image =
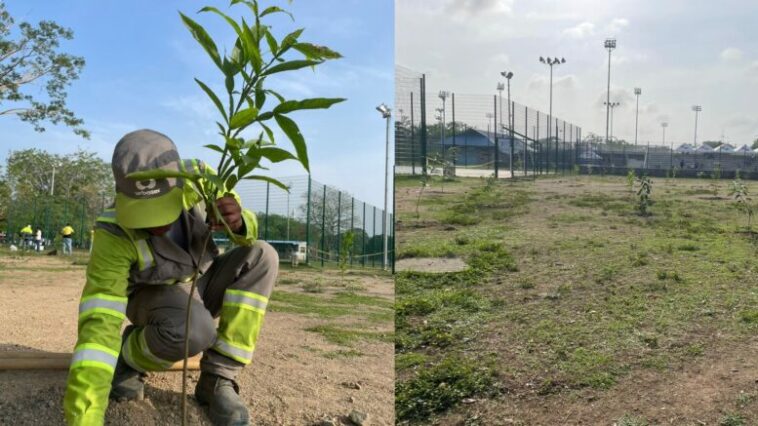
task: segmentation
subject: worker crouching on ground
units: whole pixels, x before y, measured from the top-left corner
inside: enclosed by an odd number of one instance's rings
[[[119,400],[143,399],[144,392],[142,378],[145,372],[165,370],[185,356],[183,347],[186,309],[192,278],[198,263],[201,271],[191,310],[189,345],[189,356],[203,352],[200,377],[194,394],[200,404],[209,406],[209,417],[216,425],[248,425],[249,417],[235,380],[244,366],[250,363],[278,270],[277,252],[265,242],[256,242],[257,222],[253,213],[242,209],[237,194],[217,199],[218,208],[233,232],[244,237],[250,245],[238,247],[220,256],[213,240],[209,238],[205,256],[199,260],[207,235],[216,224],[208,226],[202,201],[186,180],[173,178],[144,181],[126,179],[128,173],[159,168],[175,170],[197,170],[206,166],[200,161],[181,160],[172,141],[162,134],[149,130],[141,130],[124,135],[115,148],[112,164],[116,185],[115,209],[106,210],[96,221],[94,244],[87,271],[87,279],[79,309],[79,333],[69,373],[64,405],[66,419],[70,425],[99,425],[103,423],[109,397]],[[131,321],[121,337],[119,331],[125,317]],[[220,317],[217,328],[214,317]]]

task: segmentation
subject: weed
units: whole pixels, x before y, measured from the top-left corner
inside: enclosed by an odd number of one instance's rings
[[[723,416],[719,421],[719,426],[745,426],[746,422],[745,418],[738,414],[730,413]]]
[[[477,360],[455,356],[445,358],[440,362],[427,368],[420,368],[418,373],[410,380],[396,384],[396,411],[399,420],[417,420],[426,419],[433,413],[443,411],[456,405],[463,399],[481,394],[490,395],[494,393],[495,377],[494,371]]]
[[[652,183],[651,179],[645,176],[638,177],[639,187],[637,194],[637,209],[641,216],[646,216],[649,214],[648,210],[652,202],[650,197],[652,192]]]
[[[335,344],[347,346],[358,341],[373,341],[392,342],[394,338],[392,332],[374,332],[351,328],[346,328],[334,325],[327,324],[306,328],[306,331],[317,333],[322,335],[328,341]]]
[[[631,414],[625,414],[614,424],[617,426],[648,426],[649,424],[644,418],[630,415]]]

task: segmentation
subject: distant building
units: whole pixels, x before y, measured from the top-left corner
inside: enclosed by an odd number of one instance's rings
[[[443,145],[445,151],[455,146],[457,150],[456,160],[456,164],[463,166],[486,164],[494,161],[494,157],[495,133],[483,131],[471,128],[459,133],[456,133],[454,138],[452,135],[446,135]],[[498,132],[497,136],[500,161],[507,161],[510,154],[510,135]],[[517,136],[514,136],[513,145],[514,156],[523,156],[525,145],[523,140]],[[532,148],[528,146],[527,151],[531,152]],[[429,141],[434,141],[431,137]]]
[[[701,144],[701,145],[697,147],[696,152],[714,152],[714,148],[709,145],[705,144]]]
[[[695,146],[691,144],[686,143],[681,145],[674,150],[677,152],[688,153],[695,152],[696,150]]]
[[[743,145],[735,150],[735,152],[744,153],[752,152],[751,148],[746,144]]]
[[[735,147],[729,144],[726,144],[722,143],[712,150],[716,152],[727,153],[731,153],[735,152]]]

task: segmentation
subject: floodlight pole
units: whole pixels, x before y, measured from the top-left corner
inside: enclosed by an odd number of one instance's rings
[[[509,161],[510,175],[512,179],[514,176],[514,166],[513,162],[514,152],[513,126],[512,105],[511,100],[510,81],[513,76],[513,72],[508,71],[504,71],[500,73],[507,81],[507,91],[508,113],[508,124],[510,140],[510,150]],[[505,127],[503,125],[502,114],[501,117],[501,127]],[[503,87],[501,82],[498,86],[499,89]],[[501,115],[502,113],[502,101],[500,105]],[[502,95],[502,89],[501,92]]]
[[[696,105],[692,106],[692,109],[695,113],[695,123],[694,138],[694,142],[693,144],[696,149],[697,145],[697,131],[698,115],[701,110],[702,112],[702,107],[699,105]]]
[[[638,136],[638,124],[639,102],[639,97],[641,93],[641,88],[636,88],[635,87],[634,92],[636,96],[636,104],[635,125],[635,146],[637,146]]]
[[[610,134],[609,138],[606,143],[609,143],[610,139],[612,139],[613,131],[613,114],[614,108],[620,105],[620,103],[618,102],[613,102],[609,103],[606,103],[607,107],[610,108]]]
[[[609,143],[609,130],[610,112],[611,108],[610,103],[610,87],[611,65],[611,54],[612,50],[616,48],[616,39],[609,38],[605,40],[604,46],[608,51],[608,70],[607,89],[606,112],[606,144]]]
[[[384,210],[382,219],[383,239],[383,269],[387,271],[388,265],[388,241],[387,226],[388,212],[387,207],[388,199],[387,201],[388,191],[388,179],[389,171],[388,173],[389,153],[389,137],[391,114],[391,109],[384,104],[382,104],[376,108],[381,113],[383,118],[386,119],[385,170],[384,201]]]
[[[559,64],[566,63],[565,58],[558,59],[557,57],[553,58],[547,57],[547,59],[540,57],[539,60],[550,67],[550,73],[549,106],[548,129],[548,139],[552,134],[552,127],[550,123],[552,123],[552,103],[553,94],[552,96],[553,82],[553,66]]]

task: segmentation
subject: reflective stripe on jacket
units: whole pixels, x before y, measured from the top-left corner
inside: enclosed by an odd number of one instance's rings
[[[86,281],[79,307],[78,336],[69,372],[64,400],[64,412],[68,425],[103,425],[114,370],[121,348],[120,329],[125,318],[129,291],[137,286],[144,285],[167,284],[191,280],[194,273],[194,264],[198,259],[204,239],[208,232],[200,196],[194,190],[190,184],[185,184],[184,203],[185,232],[188,232],[189,252],[167,243],[168,239],[151,236],[147,231],[122,228],[115,220],[115,210],[106,210],[97,220],[94,232],[93,246],[86,274]],[[246,228],[245,241],[251,245],[257,237],[257,221],[254,213],[243,209],[243,218]],[[201,271],[207,270],[216,251],[211,238],[208,249],[213,249],[200,261]],[[183,166],[199,169],[205,165],[195,160],[185,160]],[[232,192],[239,203],[240,196]]]

